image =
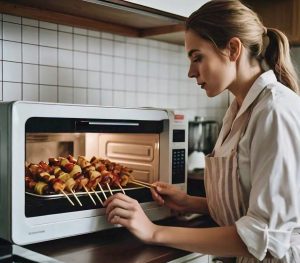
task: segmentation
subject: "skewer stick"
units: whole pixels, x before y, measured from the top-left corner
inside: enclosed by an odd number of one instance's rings
[[[100,183],[98,183],[98,185],[101,191],[104,196],[104,197],[107,201],[107,197]]]
[[[118,186],[121,190],[123,194],[126,194],[120,183],[117,183]]]
[[[100,197],[97,193],[93,188],[91,188],[93,192],[96,196],[100,202],[103,207],[103,202]]]
[[[130,181],[132,181],[146,185],[151,186],[149,187],[154,187],[154,185],[146,182],[141,181],[136,179],[131,179],[130,177]]]
[[[149,186],[144,184],[133,181],[129,181],[133,184],[134,184],[144,187],[151,189],[152,187]]]
[[[112,191],[108,183],[106,183],[107,188],[108,188],[111,195],[113,195]]]
[[[83,187],[88,194],[90,198],[95,205],[97,205],[95,201],[91,195],[88,190],[84,185]]]
[[[61,189],[60,188],[61,193],[63,193],[70,203],[74,206],[76,205],[73,203],[73,202],[65,192]]]
[[[74,191],[71,189],[70,190],[71,192],[77,201],[80,206],[82,206],[82,204],[79,199],[76,195]]]

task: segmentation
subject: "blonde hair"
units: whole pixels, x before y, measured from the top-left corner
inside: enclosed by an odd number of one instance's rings
[[[262,23],[257,14],[239,1],[235,0],[213,0],[208,2],[190,15],[186,22],[186,31],[191,30],[204,39],[210,41],[219,49],[224,49],[229,41],[232,37],[238,37],[241,41],[244,47],[248,49],[251,57],[255,58],[262,63],[264,61],[269,68],[273,70],[279,82],[293,90],[294,92],[299,93],[298,81],[296,73],[290,57],[289,43],[287,38],[280,30],[272,28],[266,28]]]

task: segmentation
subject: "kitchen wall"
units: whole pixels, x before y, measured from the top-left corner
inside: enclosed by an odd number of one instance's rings
[[[179,112],[184,112],[190,120],[194,115],[204,116],[210,119],[221,120],[228,106],[228,94],[224,93],[214,98],[207,98],[205,93],[195,84],[195,80],[187,79],[188,61],[183,46],[176,45],[152,40],[127,37],[39,21],[4,14],[0,15],[0,59],[0,100],[4,101],[19,100],[100,105],[127,107],[155,107],[172,108]]]

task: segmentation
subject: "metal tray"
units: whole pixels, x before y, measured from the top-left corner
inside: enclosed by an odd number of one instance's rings
[[[65,195],[63,194],[57,194],[45,195],[41,195],[29,192],[25,192],[27,195],[32,196],[37,198],[46,199],[55,199],[64,197],[65,199]],[[96,194],[94,193],[96,192],[98,194],[102,194],[102,191],[100,190],[95,190],[95,192],[90,191],[87,193],[88,192],[84,191],[75,192],[76,196],[87,196],[88,194]],[[123,187],[123,189],[124,191],[140,189],[141,188],[145,188],[141,186],[135,186],[133,187]],[[111,190],[113,193],[117,193],[118,192],[122,193],[122,190],[119,188],[111,188]],[[107,189],[103,189],[104,192],[109,194],[111,192]],[[73,196],[73,194],[68,192],[64,192],[69,196]]]

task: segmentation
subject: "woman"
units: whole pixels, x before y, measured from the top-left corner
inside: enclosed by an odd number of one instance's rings
[[[296,262],[300,262],[300,104],[296,74],[290,60],[288,39],[278,30],[264,27],[255,13],[238,1],[214,0],[207,3],[189,17],[186,24],[185,45],[190,62],[189,77],[194,78],[209,97],[213,97],[228,89],[235,97],[224,117],[222,128],[213,152],[206,157],[205,176],[205,186],[207,198],[192,197],[165,183],[157,182],[156,187],[152,192],[153,198],[160,204],[181,212],[190,212],[209,213],[219,226],[206,229],[196,229],[178,228],[156,225],[147,218],[137,201],[119,193],[105,202],[108,221],[114,224],[120,224],[126,227],[136,236],[147,243],[159,244],[205,254],[218,255],[224,257],[237,257],[230,262]]]

